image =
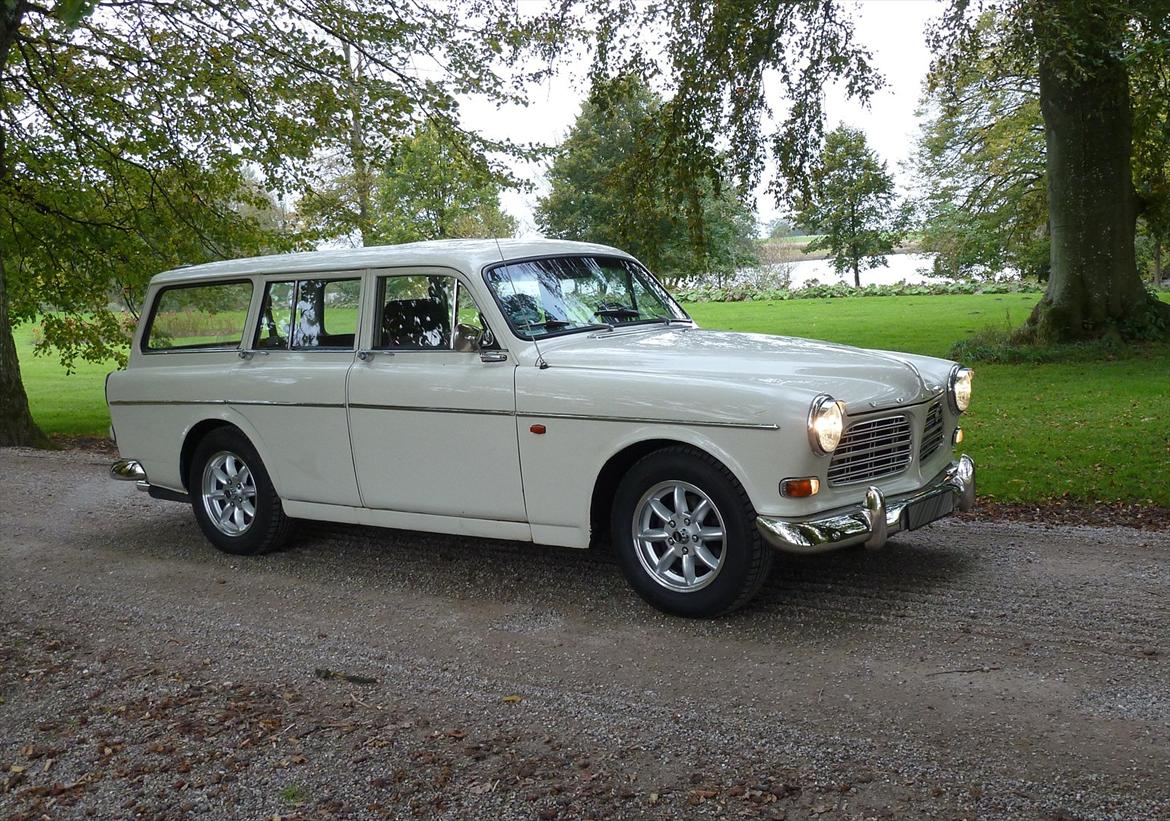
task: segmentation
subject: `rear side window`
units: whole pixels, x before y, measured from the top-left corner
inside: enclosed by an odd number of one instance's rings
[[[350,349],[354,346],[360,297],[360,279],[314,279],[295,281],[274,281],[267,284],[261,307],[255,342],[256,349]]]
[[[233,349],[240,345],[252,295],[252,284],[248,281],[165,288],[156,299],[145,346],[147,351]]]

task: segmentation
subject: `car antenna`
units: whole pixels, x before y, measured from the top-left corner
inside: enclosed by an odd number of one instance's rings
[[[534,332],[531,338],[537,353],[536,366],[540,369],[547,369],[549,366],[539,349],[539,345],[537,341]],[[506,262],[500,243],[499,238],[493,238],[496,244],[501,263]]]

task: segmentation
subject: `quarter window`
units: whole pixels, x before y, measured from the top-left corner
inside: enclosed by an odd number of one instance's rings
[[[146,340],[146,351],[176,350],[230,349],[239,347],[242,337],[252,293],[252,282],[229,282],[194,286],[182,286],[163,289],[157,298]]]

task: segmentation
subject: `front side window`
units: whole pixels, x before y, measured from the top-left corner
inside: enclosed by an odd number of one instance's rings
[[[651,275],[633,261],[615,257],[572,256],[509,263],[487,270],[485,277],[510,324],[518,336],[528,339],[552,334],[611,327],[617,324],[631,324],[690,319]]]
[[[255,345],[256,349],[352,349],[355,340],[360,296],[360,279],[322,279],[267,282],[257,328]]]
[[[172,287],[161,291],[156,300],[145,344],[146,351],[218,349],[238,348],[241,341],[252,293],[252,282],[231,282],[191,286]]]
[[[455,278],[447,276],[410,275],[385,277],[379,281],[382,295],[376,342],[378,348],[406,350],[452,350],[452,339]]]

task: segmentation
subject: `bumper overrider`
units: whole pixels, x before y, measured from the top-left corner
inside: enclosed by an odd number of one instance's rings
[[[951,464],[931,482],[917,491],[887,499],[877,487],[868,487],[859,506],[836,510],[824,516],[807,520],[791,520],[761,515],[757,519],[757,526],[766,541],[777,549],[799,553],[817,553],[862,543],[869,549],[878,549],[884,546],[889,536],[904,530],[912,530],[953,513],[955,509],[966,512],[973,508],[975,499],[975,464],[969,456],[963,454],[958,461]]]

